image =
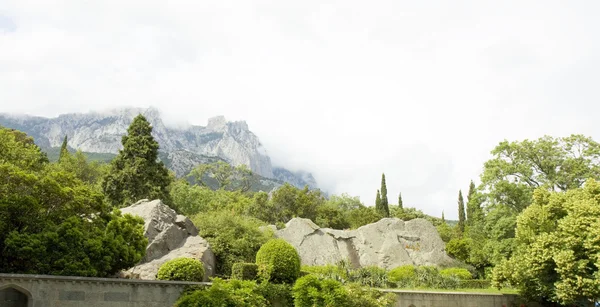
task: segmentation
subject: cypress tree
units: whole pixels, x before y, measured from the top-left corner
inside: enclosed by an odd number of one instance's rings
[[[382,208],[381,199],[380,190],[377,190],[376,198],[375,203],[375,208],[377,212],[382,212]]]
[[[389,207],[387,195],[387,189],[386,185],[385,174],[382,174],[381,185],[381,211],[384,216],[385,217],[389,217]]]
[[[460,191],[459,189],[458,204],[458,215],[459,219],[458,224],[458,228],[461,233],[464,232],[465,226],[465,213],[464,202],[461,189]]]
[[[399,209],[403,209],[403,203],[401,193],[399,193],[398,204]]]
[[[123,148],[111,163],[110,169],[102,183],[103,191],[114,207],[122,207],[127,206],[141,199],[160,199],[165,203],[171,206],[171,200],[168,188],[171,183],[172,179],[163,163],[158,161],[158,153],[159,145],[151,135],[152,127],[144,116],[140,114],[133,121],[129,127],[126,135],[122,137]]]
[[[68,142],[67,135],[65,135],[61,147],[58,160],[59,162],[63,160],[65,157],[69,156],[68,147]]]
[[[466,216],[467,220],[467,225],[474,225],[477,220],[481,219],[483,214],[481,209],[480,204],[477,198],[475,183],[471,180],[468,193],[467,200]]]
[[[441,219],[442,223],[445,223],[445,220],[444,211],[442,211]]]

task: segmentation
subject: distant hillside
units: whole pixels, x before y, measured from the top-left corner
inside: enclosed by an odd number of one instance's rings
[[[165,126],[160,114],[156,109],[123,108],[101,113],[71,114],[64,114],[54,118],[37,117],[22,115],[0,114],[0,125],[22,131],[33,137],[37,144],[48,153],[49,157],[54,160],[58,158],[58,148],[66,134],[68,138],[68,145],[72,148],[83,151],[91,160],[106,161],[111,160],[121,147],[121,140],[133,118],[139,114],[143,114],[153,126],[153,135],[160,145],[160,159],[179,177],[186,176],[195,165],[223,160],[235,166],[244,164],[264,180],[273,182],[265,186],[277,185],[281,182],[287,182],[298,187],[310,186],[317,189],[317,184],[309,172],[293,172],[283,168],[274,168],[266,151],[255,134],[251,132],[245,121],[228,122],[221,116],[209,119],[207,126],[189,126],[185,128],[173,128]]]

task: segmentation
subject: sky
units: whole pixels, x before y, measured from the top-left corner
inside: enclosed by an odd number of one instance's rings
[[[501,1],[306,0],[302,1],[274,0],[165,1],[65,0],[58,1],[4,0],[0,2],[0,111],[45,116],[122,107],[157,107],[173,126],[190,123],[205,126],[209,117],[223,115],[230,120],[245,120],[264,145],[274,164],[312,172],[322,188],[333,194],[346,193],[357,196],[367,205],[373,205],[382,173],[386,174],[389,202],[395,204],[400,191],[405,204],[433,215],[456,219],[458,189],[467,190],[470,180],[478,181],[484,162],[490,158],[490,151],[502,140],[534,139],[546,135],[560,137],[579,132],[600,140],[600,127],[597,123],[600,106],[600,1],[509,0]]]

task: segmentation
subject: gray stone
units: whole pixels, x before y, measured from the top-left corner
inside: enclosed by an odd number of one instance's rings
[[[164,263],[169,260],[182,257],[197,259],[203,262],[205,271],[205,281],[214,274],[215,262],[215,257],[207,241],[198,236],[198,230],[188,218],[182,215],[177,215],[175,211],[170,208],[159,200],[147,201],[149,200],[142,200],[129,207],[121,209],[122,214],[129,214],[140,216],[144,221],[144,227],[145,235],[148,239],[148,244],[145,257],[138,265],[122,273],[120,277],[147,279],[151,280],[155,279],[159,268]]]
[[[285,228],[275,232],[276,236],[285,240],[294,246],[298,250],[303,265],[320,265],[335,264],[342,260],[348,260],[353,267],[377,266],[389,269],[406,264],[443,266],[457,264],[457,261],[448,256],[445,252],[445,246],[436,229],[429,221],[422,219],[416,219],[406,222],[396,218],[385,218],[375,223],[366,225],[354,230],[343,231],[320,227],[308,219],[294,218],[287,223]]]

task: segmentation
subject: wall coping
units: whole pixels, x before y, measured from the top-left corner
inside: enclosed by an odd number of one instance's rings
[[[493,293],[477,292],[451,291],[446,291],[424,290],[418,290],[396,289],[386,289],[378,288],[379,291],[385,292],[403,294],[401,293],[412,294],[433,294],[437,295],[441,294],[450,295],[459,295],[463,296],[465,295],[488,296],[519,296],[515,294]]]
[[[208,286],[213,283],[207,282],[197,282],[175,281],[153,280],[128,279],[122,278],[104,278],[90,277],[68,276],[45,275],[23,274],[12,274],[0,273],[0,281],[11,280],[25,280],[38,281],[42,280],[49,281],[77,282],[84,283],[118,283],[144,285],[167,286],[193,286],[197,285],[204,286]]]

